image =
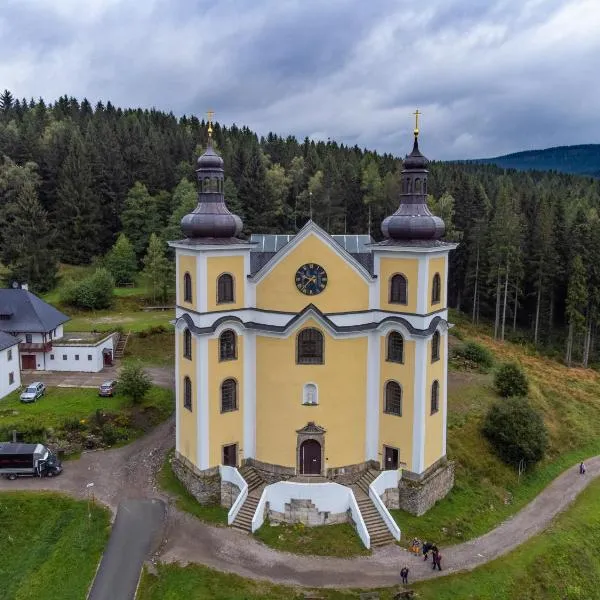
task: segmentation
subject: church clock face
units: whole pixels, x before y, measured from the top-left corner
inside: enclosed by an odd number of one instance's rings
[[[296,288],[302,293],[310,296],[319,294],[324,290],[327,284],[327,273],[323,267],[314,263],[308,263],[301,266],[297,271],[295,277]]]

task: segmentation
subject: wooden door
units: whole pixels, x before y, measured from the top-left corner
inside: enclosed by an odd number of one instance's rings
[[[34,355],[23,355],[21,356],[22,362],[22,369],[25,370],[35,370],[36,368],[36,356]]]
[[[223,465],[228,466],[237,467],[237,444],[230,444],[232,445],[227,445],[223,447]]]
[[[384,470],[397,470],[399,463],[399,450],[396,448],[384,446]]]
[[[317,475],[321,475],[321,445],[315,440],[305,440],[300,447],[300,470],[301,474]]]

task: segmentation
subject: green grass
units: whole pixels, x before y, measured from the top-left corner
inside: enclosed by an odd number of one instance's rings
[[[134,359],[148,365],[166,367],[173,367],[175,360],[175,352],[174,331],[172,327],[170,330],[164,333],[151,334],[143,336],[135,334],[130,337],[126,347],[125,356],[125,360]]]
[[[65,331],[70,332],[100,330],[98,331],[111,330],[119,327],[126,331],[139,332],[154,326],[159,326],[170,327],[170,321],[174,319],[175,315],[174,311],[149,311],[145,312],[141,310],[115,310],[107,310],[75,313],[71,310],[72,319],[65,324]]]
[[[227,525],[228,510],[219,505],[203,506],[189,493],[176,476],[171,466],[171,461],[173,454],[172,450],[167,456],[158,476],[158,482],[161,488],[173,496],[176,500],[176,506],[181,510],[190,513],[202,521],[218,525]]]
[[[272,525],[266,522],[255,534],[258,539],[273,549],[300,554],[323,556],[333,556],[345,558],[362,555],[367,555],[371,552],[364,547],[353,527],[347,523],[310,527],[300,524],[290,524]]]
[[[0,529],[2,536],[0,547],[0,597],[4,600],[80,600],[85,598],[109,535],[110,520],[108,511],[96,505],[90,506],[91,512],[88,518],[88,503],[69,499],[58,494],[42,493],[29,494],[17,492],[0,493]]]
[[[508,555],[481,567],[470,573],[454,575],[412,585],[420,600],[557,600],[586,600],[598,597],[600,586],[600,564],[597,553],[600,546],[600,481],[596,480],[577,498],[573,506],[557,518],[547,531],[535,537]],[[297,599],[304,598],[305,589],[276,586],[244,579],[236,575],[222,573],[200,565],[190,565],[184,568],[174,565],[159,565],[156,575],[143,574],[137,600],[175,600],[179,598],[190,600],[220,600]],[[338,590],[318,589],[318,596],[328,600],[347,600],[360,598],[360,590]],[[378,589],[380,600],[391,600],[399,588]],[[446,556],[452,552],[450,548],[445,551]]]

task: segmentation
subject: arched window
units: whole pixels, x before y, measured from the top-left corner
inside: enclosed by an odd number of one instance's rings
[[[393,331],[388,335],[387,342],[387,355],[386,360],[390,362],[403,363],[403,338],[401,334],[397,331]]]
[[[192,358],[192,338],[190,330],[186,328],[184,331],[184,352],[183,350],[184,357],[191,360]]]
[[[439,381],[435,380],[432,385],[431,390],[431,414],[437,413],[439,410]]]
[[[409,177],[407,180],[407,182],[408,190],[407,188],[408,193],[412,193],[412,181]]]
[[[318,405],[318,390],[317,385],[310,383],[304,385],[303,392],[303,399],[302,403],[305,405]]]
[[[432,304],[440,303],[441,293],[441,279],[439,273],[435,273],[432,283],[432,295],[431,300]]]
[[[426,194],[427,194],[427,181],[426,177],[423,181],[423,193]]]
[[[323,364],[323,351],[324,347],[323,336],[319,330],[312,328],[301,330],[297,337],[297,364]]]
[[[230,330],[223,331],[219,338],[219,360],[223,361],[226,360],[233,360],[237,358],[237,337],[234,331]]]
[[[229,412],[237,410],[237,382],[233,379],[226,379],[221,385],[221,412]]]
[[[398,416],[402,416],[402,389],[400,385],[397,381],[388,381],[385,386],[384,411],[385,413]]]
[[[421,193],[421,179],[419,178],[418,177],[415,181],[415,192],[417,193]]]
[[[437,330],[433,335],[431,345],[431,362],[434,362],[440,359],[440,335]]]
[[[223,274],[218,277],[217,284],[217,303],[229,303],[234,302],[234,283],[233,276],[229,274]]]
[[[390,278],[389,295],[389,302],[391,303],[407,305],[407,281],[404,275],[400,274],[395,274]]]
[[[192,411],[192,383],[190,378],[186,376],[183,381],[184,385],[183,386],[183,400],[184,408],[188,409],[188,410]]]
[[[184,302],[192,302],[192,280],[190,274],[186,272],[184,276]]]

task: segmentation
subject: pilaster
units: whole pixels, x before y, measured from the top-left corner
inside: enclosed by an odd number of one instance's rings
[[[415,473],[419,474],[424,470],[425,430],[426,405],[427,372],[428,358],[427,353],[428,339],[415,339],[415,371],[414,394],[413,429],[412,461],[411,470]]]

